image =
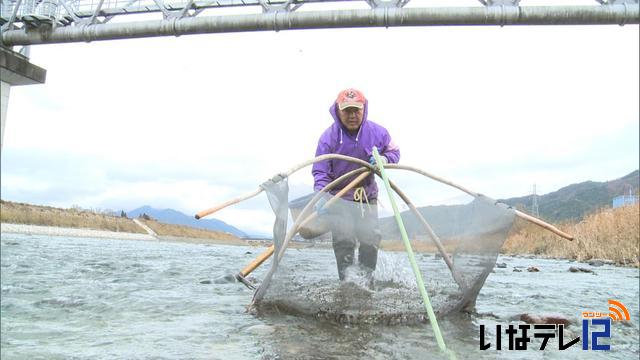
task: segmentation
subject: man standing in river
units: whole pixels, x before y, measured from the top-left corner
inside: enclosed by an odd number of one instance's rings
[[[354,264],[355,247],[359,242],[358,263],[365,272],[369,287],[373,287],[373,273],[376,269],[378,249],[381,239],[377,211],[377,201],[378,189],[375,181],[375,177],[372,173],[358,187],[347,192],[342,196],[342,200],[328,209],[322,208],[326,200],[319,201],[315,208],[321,213],[326,213],[331,223],[332,242],[340,280],[345,280],[345,269]],[[398,163],[400,156],[399,148],[393,143],[387,129],[367,119],[368,109],[368,101],[360,90],[349,88],[340,92],[329,110],[334,123],[322,133],[318,142],[316,156],[333,153],[355,157],[376,165],[372,153],[373,147],[377,147],[383,162]],[[314,181],[314,190],[319,191],[329,183],[342,175],[360,167],[360,165],[347,161],[333,159],[314,163],[312,170]],[[335,194],[353,179],[349,179],[330,191]]]

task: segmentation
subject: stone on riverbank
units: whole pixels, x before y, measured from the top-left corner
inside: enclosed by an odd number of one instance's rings
[[[528,324],[554,324],[558,325],[561,324],[567,326],[571,324],[571,321],[564,316],[559,314],[549,314],[537,315],[524,313],[519,316],[519,320],[524,322]]]

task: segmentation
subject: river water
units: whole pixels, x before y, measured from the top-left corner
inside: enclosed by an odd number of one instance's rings
[[[1,359],[144,359],[148,358],[191,359],[407,359],[446,358],[439,351],[430,325],[347,325],[284,314],[255,315],[245,310],[254,293],[242,285],[225,279],[225,275],[236,273],[259,254],[263,248],[143,241],[35,236],[2,233],[1,242]],[[477,314],[450,315],[438,320],[446,345],[460,359],[602,358],[635,359],[639,357],[639,270],[605,265],[597,267],[563,260],[500,257],[497,262],[507,264],[506,268],[497,268],[489,277],[477,300]],[[608,299],[620,300],[628,309],[632,320],[613,322],[611,338],[603,342],[611,345],[611,351],[582,350],[580,342],[565,351],[559,351],[557,338],[551,339],[545,351],[539,351],[540,339],[533,339],[526,351],[508,350],[508,338],[502,333],[502,350],[480,350],[479,325],[485,325],[488,333],[486,340],[495,343],[495,325],[517,325],[519,314],[560,314],[572,321],[565,332],[565,342],[582,335],[581,311],[608,312]],[[303,251],[328,264],[326,278],[336,277],[332,251],[324,249],[290,250],[287,255],[291,262]],[[381,264],[395,263],[403,253],[387,253],[380,256]],[[570,266],[586,267],[596,273],[568,272]],[[263,266],[253,274],[257,279],[264,275],[268,266]],[[435,261],[432,256],[418,256],[420,263]],[[536,266],[541,272],[526,272],[528,266]]]

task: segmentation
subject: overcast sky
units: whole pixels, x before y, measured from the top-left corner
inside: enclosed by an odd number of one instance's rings
[[[385,126],[401,149],[401,163],[415,166],[495,198],[529,195],[535,182],[539,195],[585,180],[604,181],[619,178],[639,167],[639,26],[494,27],[441,27],[294,31],[206,35],[90,43],[32,46],[30,60],[48,71],[45,85],[12,87],[2,155],[1,199],[62,207],[131,209],[144,205],[193,213],[254,189],[267,178],[313,157],[320,133],[333,122],[327,110],[341,88],[360,88],[370,100],[369,118]],[[220,211],[214,216],[249,232],[268,232],[274,219],[263,194],[253,201]],[[416,180],[394,172],[396,182],[419,195],[421,186]],[[295,176],[297,182],[311,184],[310,168]],[[452,195],[443,193],[438,202]]]

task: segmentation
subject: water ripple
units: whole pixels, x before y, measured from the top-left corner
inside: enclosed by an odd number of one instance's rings
[[[241,247],[82,238],[74,239],[2,234],[1,249],[1,354],[2,359],[278,359],[413,359],[439,356],[433,331],[424,324],[415,326],[337,325],[284,314],[256,317],[246,311],[253,293],[235,280],[234,275],[260,252],[252,247]],[[568,272],[569,262],[550,260],[504,257],[497,260],[508,265],[492,273],[477,300],[477,314],[443,318],[440,323],[448,346],[456,351],[458,358],[593,358],[599,355],[584,351],[554,352],[479,352],[479,324],[518,323],[513,318],[524,312],[537,314],[560,313],[577,322],[581,310],[607,310],[607,299],[618,298],[631,310],[632,322],[614,327],[612,340],[616,349],[606,355],[617,359],[638,358],[638,270],[604,266],[596,269],[597,275]],[[410,296],[418,296],[406,256],[381,254],[377,276],[381,296],[404,288]],[[309,271],[319,264],[323,279],[335,279],[335,266],[331,250],[308,249],[291,253],[286,262],[294,269]],[[453,294],[443,286],[450,280],[428,278],[440,263],[430,255],[419,256],[420,266],[429,284],[429,294],[445,300]],[[308,282],[292,284],[302,294],[311,294]],[[260,280],[269,268],[268,263],[251,275]],[[316,265],[302,260],[301,254],[312,254]],[[528,266],[538,266],[540,273],[526,273]],[[571,325],[569,331],[580,335],[580,326]],[[516,266],[526,271],[512,272]]]

